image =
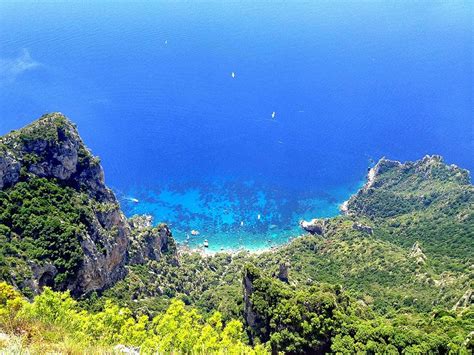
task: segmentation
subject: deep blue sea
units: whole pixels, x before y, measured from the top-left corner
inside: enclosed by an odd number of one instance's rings
[[[61,111],[76,122],[87,145],[102,159],[108,184],[115,190],[127,215],[151,213],[157,222],[169,222],[178,241],[196,246],[208,238],[211,250],[245,247],[251,249],[275,246],[299,234],[298,221],[302,218],[335,216],[341,203],[363,183],[368,166],[382,156],[400,160],[416,160],[427,154],[442,154],[447,162],[474,169],[473,62],[473,1],[303,2],[140,2],[0,2],[0,7],[0,135],[22,126],[46,112]],[[199,237],[190,235],[192,229],[200,231]]]

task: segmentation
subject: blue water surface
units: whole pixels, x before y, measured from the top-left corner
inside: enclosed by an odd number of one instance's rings
[[[108,184],[115,189],[127,214],[150,213],[158,221],[170,222],[177,240],[199,246],[207,238],[211,248],[260,248],[278,245],[299,233],[297,222],[302,218],[335,216],[338,212],[338,205],[358,189],[371,160],[384,156],[400,160],[415,160],[426,154],[442,154],[448,162],[470,169],[474,168],[473,83],[473,3],[469,1],[431,2],[288,2],[280,3],[247,1],[227,2],[78,2],[0,2],[0,135],[19,127],[47,112],[61,111],[76,122],[87,145],[102,158]],[[200,230],[200,236],[189,236],[192,229]]]

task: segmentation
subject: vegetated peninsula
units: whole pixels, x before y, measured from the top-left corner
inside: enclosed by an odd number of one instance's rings
[[[44,115],[31,125],[0,138],[0,351],[6,353],[90,353],[185,353],[192,354],[227,353],[231,354],[298,353],[472,353],[474,349],[473,261],[474,253],[474,190],[468,171],[444,163],[440,156],[427,156],[418,161],[404,163],[382,159],[370,170],[366,184],[344,204],[342,216],[300,223],[306,234],[279,248],[257,255],[246,252],[217,254],[208,256],[182,251],[172,237],[172,231],[164,224],[154,225],[148,216],[125,217],[114,194],[105,184],[101,165],[83,143],[74,124],[60,113]]]

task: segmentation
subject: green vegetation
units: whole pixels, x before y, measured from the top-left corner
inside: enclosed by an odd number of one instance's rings
[[[219,254],[211,258],[204,258],[196,253],[194,254],[184,254],[179,256],[179,266],[170,261],[171,256],[166,256],[158,261],[150,261],[143,265],[128,266],[128,276],[113,287],[107,290],[99,297],[90,297],[80,301],[86,308],[94,310],[102,308],[107,299],[136,311],[140,310],[152,315],[162,311],[168,307],[172,299],[178,298],[189,305],[194,305],[204,314],[209,315],[216,310],[222,314],[224,320],[241,317],[243,308],[241,277],[244,264],[249,261],[250,255],[246,253],[232,256],[228,254]]]
[[[422,160],[414,163],[408,163],[389,168],[383,168],[390,163],[383,161],[379,164],[383,172],[375,177],[374,186],[352,198],[348,204],[355,217],[367,217],[378,227],[377,237],[394,244],[406,248],[410,247],[417,241],[421,243],[425,252],[434,257],[434,266],[440,271],[445,270],[454,271],[465,270],[470,266],[474,252],[474,188],[469,179],[469,173],[457,167],[444,164],[440,156],[426,157]]]
[[[223,323],[220,313],[216,312],[208,318],[204,318],[194,309],[186,307],[182,301],[174,300],[166,311],[151,319],[145,315],[133,316],[130,310],[107,302],[103,312],[90,313],[79,308],[76,301],[71,298],[68,292],[55,292],[47,288],[29,304],[19,293],[5,283],[0,283],[0,322],[1,330],[12,336],[2,346],[7,347],[20,347],[13,342],[16,338],[22,348],[36,354],[53,353],[112,353],[114,346],[121,345],[131,349],[140,348],[143,353],[182,353],[205,354],[215,353],[228,354],[266,354],[264,347],[260,346],[253,348],[247,345],[242,323],[236,319]]]
[[[245,252],[207,256],[179,251],[166,226],[151,227],[138,217],[129,223],[116,211],[120,208],[113,197],[98,192],[105,191],[98,159],[94,158],[80,140],[74,127],[60,113],[43,116],[35,123],[0,139],[0,164],[5,157],[0,176],[3,188],[0,192],[0,281],[0,316],[0,351],[10,353],[100,353],[113,353],[115,345],[147,353],[226,354],[295,353],[400,353],[415,354],[436,353],[467,354],[473,352],[474,308],[472,297],[474,274],[474,190],[467,171],[443,163],[440,157],[427,157],[418,162],[402,164],[385,160],[378,163],[373,178],[348,204],[350,214],[325,220],[323,236],[306,235],[274,250],[257,255]],[[125,268],[111,282],[121,279],[108,289],[84,295],[75,301],[65,289],[75,290],[74,281],[86,257],[83,250],[94,250],[93,258],[109,257]],[[50,173],[64,168],[54,156],[65,141],[74,148],[70,155],[77,158],[64,180],[58,180],[66,175]],[[289,266],[287,283],[277,279],[280,265]],[[40,177],[42,165],[49,164],[47,177]],[[109,245],[121,245],[119,256],[114,254]],[[90,279],[96,277],[93,270],[88,270]],[[88,242],[92,249],[82,248]]]
[[[80,245],[81,237],[89,224],[92,213],[92,200],[84,194],[79,193],[72,188],[61,186],[55,181],[42,178],[34,178],[27,181],[18,183],[13,187],[4,191],[0,191],[0,277],[22,288],[24,280],[29,276],[27,262],[33,262],[40,266],[50,262],[58,271],[53,280],[45,280],[47,285],[59,288],[66,279],[73,278],[84,256]]]
[[[414,353],[426,353],[461,352],[462,344],[474,328],[473,307],[458,311],[450,310],[465,292],[473,286],[472,257],[474,253],[474,227],[472,211],[474,192],[464,172],[453,168],[447,168],[455,177],[449,177],[440,162],[435,159],[424,163],[434,167],[434,172],[422,165],[408,170],[388,170],[377,177],[377,186],[366,195],[360,194],[351,202],[357,214],[327,220],[324,236],[307,236],[298,238],[274,251],[255,256],[247,253],[230,255],[224,253],[205,258],[197,254],[181,254],[179,267],[164,259],[139,266],[129,267],[129,276],[108,291],[95,303],[90,299],[84,303],[87,307],[103,305],[104,299],[111,299],[134,310],[144,309],[151,314],[163,311],[176,296],[207,315],[217,308],[225,319],[244,318],[240,275],[249,261],[269,275],[275,275],[281,262],[289,262],[290,286],[270,278],[265,279],[262,295],[275,295],[277,300],[262,303],[260,309],[266,311],[288,307],[301,316],[308,312],[298,300],[309,300],[320,283],[343,286],[344,294],[354,300],[339,317],[318,314],[319,319],[331,318],[342,329],[329,331],[323,343],[334,351],[349,352],[398,352],[405,348]],[[270,342],[273,348],[296,351],[294,347],[317,346],[305,343],[303,339],[319,339],[316,334],[305,335],[299,315],[289,323],[295,326],[289,334],[279,334],[278,328],[289,328],[287,323],[278,323],[279,316],[265,314],[266,324],[261,330],[247,329],[258,341]],[[398,200],[423,201],[429,196],[430,203],[423,202],[414,208],[397,210]],[[419,243],[426,258],[420,261],[410,253],[415,242]],[[364,233],[353,229],[354,223],[372,226],[373,234]],[[371,213],[373,204],[381,207],[376,214]],[[390,205],[387,215],[382,209]],[[336,301],[337,310],[344,308]]]
[[[71,124],[65,116],[57,113],[47,114],[36,121],[18,131],[13,131],[5,137],[0,138],[0,143],[9,148],[18,151],[19,145],[26,146],[31,142],[42,141],[49,143],[57,143],[61,137],[61,135],[69,135],[67,127]]]
[[[403,313],[397,314],[391,319],[376,315],[367,306],[352,302],[350,297],[337,286],[323,285],[314,285],[307,287],[291,287],[276,279],[262,275],[256,266],[248,265],[245,270],[246,277],[251,283],[253,289],[249,296],[251,304],[249,312],[253,312],[255,324],[249,332],[259,339],[269,342],[274,353],[278,352],[291,353],[323,353],[331,351],[338,353],[403,353],[415,354],[438,353],[468,353],[468,348],[472,349],[472,344],[463,344],[470,330],[474,329],[474,307],[464,312],[443,312],[424,317]]]

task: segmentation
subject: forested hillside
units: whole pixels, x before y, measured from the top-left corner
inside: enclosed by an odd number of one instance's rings
[[[204,256],[181,248],[172,238],[172,230],[162,223],[154,227],[148,217],[138,216],[128,220],[123,214],[112,191],[106,187],[99,161],[86,148],[72,123],[60,114],[50,114],[23,129],[0,138],[0,278],[0,334],[0,352],[21,353],[25,348],[32,352],[97,353],[249,353],[471,353],[474,349],[474,189],[467,171],[452,165],[446,165],[440,156],[428,156],[419,161],[404,163],[382,159],[369,172],[367,182],[344,206],[341,216],[302,224],[309,232],[276,249],[257,254],[242,251]]]

